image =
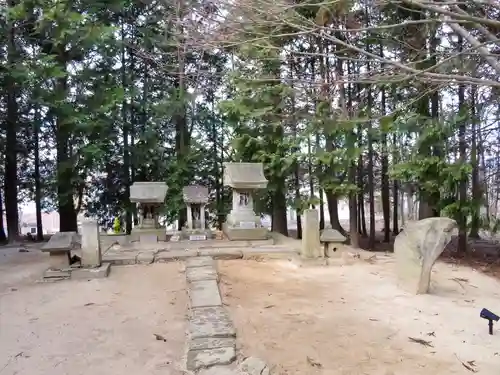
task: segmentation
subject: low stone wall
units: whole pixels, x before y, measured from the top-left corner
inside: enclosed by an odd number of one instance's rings
[[[100,233],[100,237],[101,249],[104,251],[116,243],[120,244],[121,245],[125,245],[129,243],[129,240],[127,235],[123,233],[115,234]]]

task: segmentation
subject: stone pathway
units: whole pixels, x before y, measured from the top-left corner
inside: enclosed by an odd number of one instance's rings
[[[215,261],[212,257],[204,256],[186,260],[186,277],[188,285],[188,291],[190,308],[188,320],[188,348],[186,366],[187,370],[198,372],[198,375],[270,375],[270,370],[266,363],[255,357],[246,358],[237,366],[230,366],[236,359],[236,331],[228,312],[223,306],[218,284],[219,280]]]
[[[193,371],[214,366],[229,365],[236,359],[236,332],[227,310],[223,307],[218,285],[218,278],[215,261],[212,257],[199,257],[186,260],[186,274],[190,307],[188,322],[189,331],[187,360],[186,369]]]

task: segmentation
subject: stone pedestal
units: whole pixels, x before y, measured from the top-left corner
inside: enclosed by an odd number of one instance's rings
[[[101,250],[99,236],[99,227],[97,221],[88,220],[83,222],[81,226],[81,248],[82,252],[81,261],[81,265],[84,267],[100,267],[102,259],[101,256]]]
[[[245,190],[233,189],[233,207],[226,219],[226,223],[223,224],[223,230],[229,240],[264,240],[268,238],[268,232],[267,228],[262,227],[260,217],[256,215],[253,209],[253,200],[251,191]]]
[[[51,269],[59,270],[62,269],[66,269],[70,267],[70,252],[68,251],[61,251],[59,252],[50,252],[49,261],[49,265]]]
[[[324,258],[324,251],[320,243],[319,215],[317,209],[307,209],[303,211],[302,220],[302,232],[301,253],[301,257],[306,258]]]

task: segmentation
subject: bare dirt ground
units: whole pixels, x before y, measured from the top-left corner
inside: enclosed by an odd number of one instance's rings
[[[18,250],[0,249],[0,375],[24,374],[35,375],[104,375],[181,374],[183,352],[184,348],[186,303],[185,280],[180,264],[174,263],[145,266],[125,266],[112,268],[109,278],[89,281],[64,281],[53,283],[35,283],[47,266],[46,256],[37,251],[18,254]],[[163,336],[167,341],[156,340],[154,333]]]
[[[396,375],[465,374],[476,372],[487,375],[497,375],[500,370],[500,324],[496,325],[495,336],[488,335],[487,322],[479,317],[480,308],[486,307],[494,312],[500,313],[500,282],[470,268],[438,263],[434,268],[432,294],[419,296],[409,295],[398,288],[393,272],[393,257],[377,254],[378,260],[373,264],[362,262],[347,266],[313,267],[297,267],[295,263],[284,260],[262,262],[237,260],[220,262],[222,293],[237,327],[239,345],[245,356],[258,356],[274,366],[276,374]],[[410,338],[424,341],[419,344]]]

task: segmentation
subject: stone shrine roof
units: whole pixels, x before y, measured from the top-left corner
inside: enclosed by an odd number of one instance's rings
[[[168,190],[166,183],[162,182],[134,182],[130,188],[130,201],[137,203],[164,203],[165,198]]]
[[[198,185],[191,185],[183,187],[183,198],[185,203],[196,204],[204,204],[208,203],[209,197],[209,192],[207,187]]]
[[[263,189],[267,187],[268,182],[264,175],[263,163],[237,163],[224,163],[224,185],[237,189]]]

